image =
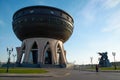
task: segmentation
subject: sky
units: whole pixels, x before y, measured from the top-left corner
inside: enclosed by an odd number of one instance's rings
[[[21,42],[22,43],[15,35],[12,29],[12,18],[14,13],[19,9],[27,6],[40,5],[50,6],[59,8],[65,11],[71,15],[73,17],[74,21],[74,28],[72,36],[69,39],[69,40],[64,43],[64,47],[67,52],[67,58],[68,62],[74,63],[77,64],[90,64],[90,58],[93,57],[93,63],[98,63],[98,58],[100,57],[98,54],[98,52],[108,52],[108,57],[111,63],[112,62],[114,61],[113,57],[112,52],[115,52],[116,54],[116,61],[120,61],[120,0],[0,0],[0,62],[6,62],[8,58],[8,53],[6,49],[7,47],[11,49],[13,46],[14,50],[12,53],[13,54],[17,54],[15,49],[17,46],[21,46]],[[11,54],[11,62],[13,61],[13,57]]]

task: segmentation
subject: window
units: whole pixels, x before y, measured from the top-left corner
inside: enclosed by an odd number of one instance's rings
[[[27,22],[27,18],[25,18],[24,21]]]
[[[32,17],[32,21],[36,20],[34,19],[36,18]]]
[[[18,19],[18,23],[21,23],[20,19],[19,21]]]
[[[54,11],[50,11],[51,14],[54,14]]]
[[[69,17],[67,16],[68,21],[69,19]]]
[[[34,13],[34,10],[30,10],[30,13]]]

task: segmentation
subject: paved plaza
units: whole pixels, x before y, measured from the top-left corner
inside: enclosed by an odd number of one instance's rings
[[[73,70],[59,69],[48,69],[50,72],[46,74],[20,74],[22,75],[18,74],[0,74],[0,80],[120,80],[120,73],[118,72],[97,72],[85,71]]]

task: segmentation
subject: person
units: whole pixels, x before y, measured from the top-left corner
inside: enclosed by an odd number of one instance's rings
[[[100,71],[99,70],[99,66],[97,65],[94,67],[96,68],[96,72]]]

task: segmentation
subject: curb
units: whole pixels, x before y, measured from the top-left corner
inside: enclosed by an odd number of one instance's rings
[[[48,75],[45,74],[0,74],[0,77],[54,77],[51,75],[46,74]]]
[[[102,72],[116,72],[116,73],[120,72],[120,71],[99,71]]]
[[[115,70],[117,71],[113,70],[99,70],[99,72],[116,72],[116,73],[120,72],[120,70]],[[97,72],[95,70],[83,70],[81,71],[86,71]]]

